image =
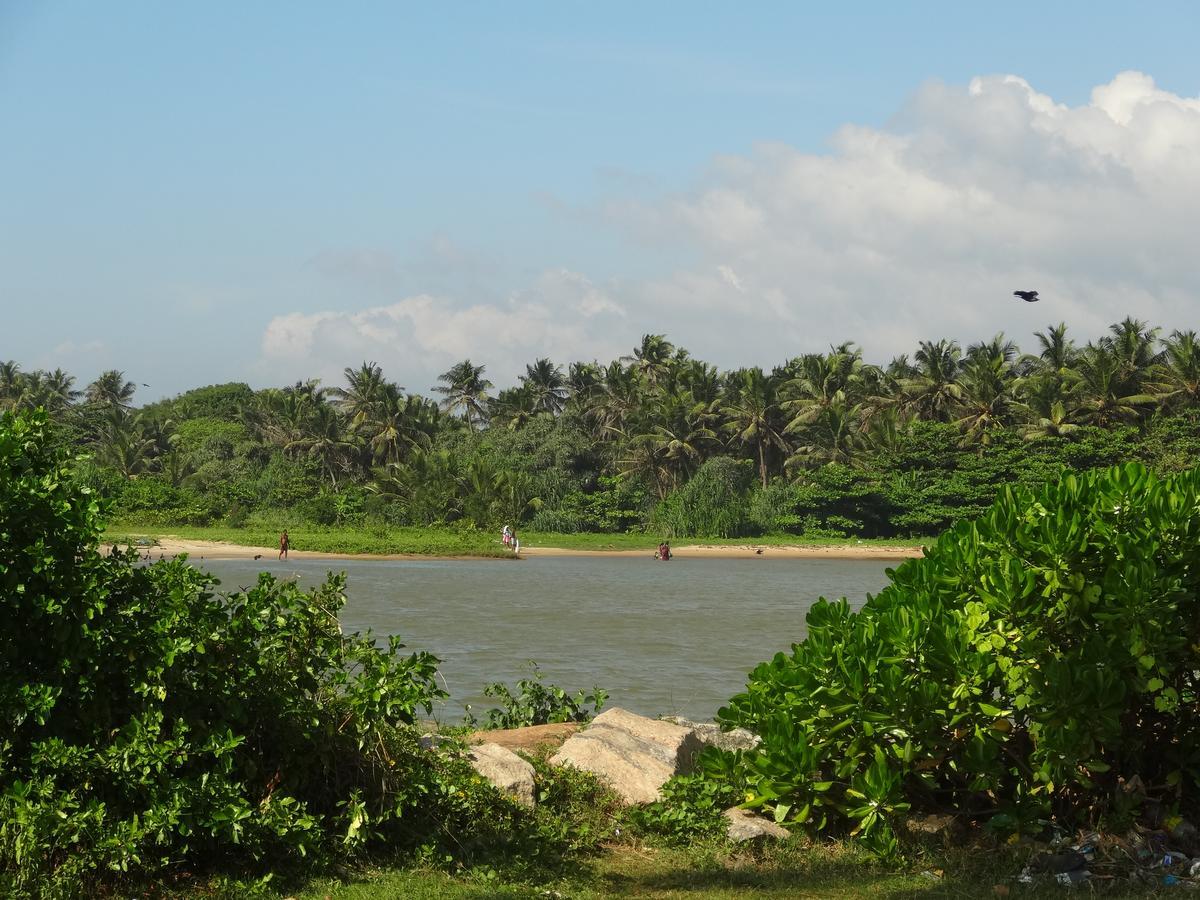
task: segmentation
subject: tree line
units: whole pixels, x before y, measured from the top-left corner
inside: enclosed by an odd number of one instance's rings
[[[726,536],[771,531],[817,534],[916,535],[933,533],[958,516],[984,507],[998,480],[1042,480],[1058,470],[1140,459],[1158,468],[1180,468],[1194,453],[1200,409],[1200,348],[1195,331],[1162,331],[1128,317],[1099,338],[1078,346],[1063,323],[1036,333],[1037,348],[1026,354],[1002,334],[964,347],[949,339],[921,341],[915,351],[880,365],[867,362],[852,342],[797,356],[769,370],[757,367],[721,371],[659,335],[646,335],[630,354],[607,363],[533,361],[514,387],[495,391],[484,366],[465,359],[442,374],[426,396],[396,384],[372,361],[344,371],[344,384],[329,387],[312,380],[257,391],[238,383],[205,387],[135,409],[135,383],[110,370],[82,389],[63,370],[23,372],[15,362],[0,363],[0,409],[46,408],[62,440],[90,453],[89,476],[114,501],[118,516],[162,524],[241,523],[251,516],[298,518],[324,524],[462,524],[490,528],[502,519],[549,531],[608,531],[653,528],[682,535]]]

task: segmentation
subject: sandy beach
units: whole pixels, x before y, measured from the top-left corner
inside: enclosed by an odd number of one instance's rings
[[[921,557],[921,547],[887,547],[865,544],[827,545],[807,546],[802,544],[781,546],[754,545],[691,544],[672,547],[673,557],[680,560],[702,558],[807,559],[890,560]],[[278,555],[278,547],[252,547],[221,542],[163,537],[152,547],[143,548],[153,559],[185,553],[195,559],[252,559],[275,560]],[[521,558],[563,556],[628,557],[653,557],[654,549],[624,550],[581,550],[522,544]],[[481,557],[444,557],[408,554],[363,554],[319,552],[292,549],[288,558],[317,560],[475,558]]]

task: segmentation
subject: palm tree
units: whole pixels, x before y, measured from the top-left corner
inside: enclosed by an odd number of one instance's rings
[[[1200,343],[1194,330],[1183,331],[1175,330],[1164,344],[1164,352],[1153,376],[1155,397],[1161,402],[1171,407],[1200,405]]]
[[[101,425],[96,456],[98,461],[130,479],[147,470],[155,444],[153,437],[147,436],[144,422],[141,417],[118,405],[107,408]]]
[[[532,388],[527,383],[500,391],[499,395],[489,401],[489,419],[493,425],[500,425],[514,431],[523,427],[538,413],[537,398]]]
[[[349,367],[344,369],[344,375],[347,382],[347,388],[333,388],[328,392],[338,399],[339,405],[348,416],[353,428],[360,427],[371,416],[374,405],[380,401],[384,388],[389,384],[384,377],[382,368],[374,362],[365,362],[356,370]],[[403,388],[396,388],[396,392],[403,391]]]
[[[1079,430],[1080,426],[1070,421],[1064,404],[1061,400],[1054,400],[1046,407],[1037,411],[1036,417],[1031,421],[1020,426],[1021,433],[1025,440],[1030,441],[1054,437],[1069,437]]]
[[[904,380],[903,387],[907,404],[918,417],[935,421],[947,421],[962,395],[962,391],[958,382],[960,350],[955,341],[940,340],[936,342],[921,341],[919,349],[914,357],[918,374]]]
[[[710,448],[716,445],[719,439],[715,431],[710,427],[715,416],[707,404],[697,401],[687,393],[663,395],[648,411],[649,427],[632,439],[652,445],[655,457],[672,489],[692,475],[704,461]]]
[[[526,373],[518,377],[522,385],[529,391],[535,413],[559,414],[565,405],[569,392],[561,367],[554,364],[547,358],[541,358],[526,367]]]
[[[670,368],[675,347],[665,339],[665,335],[646,334],[639,345],[630,356],[622,357],[620,361],[631,364],[631,368],[647,381],[653,387]]]
[[[11,360],[0,362],[0,409],[10,409],[15,407],[19,402],[23,388],[24,377],[20,370],[20,366],[17,362]]]
[[[1011,423],[1014,408],[1012,362],[1018,352],[1011,342],[994,342],[989,345],[979,345],[970,356],[964,368],[959,382],[960,390],[959,411],[962,415],[954,422],[964,433],[964,444],[978,443],[982,454],[983,448],[991,444],[993,432]]]
[[[757,457],[760,479],[764,489],[768,482],[768,456],[773,448],[785,453],[788,447],[780,419],[782,414],[776,383],[757,367],[734,372],[728,379],[727,396],[721,410],[728,420],[724,427],[737,443],[754,448]]]
[[[441,385],[434,386],[432,390],[445,398],[441,404],[442,410],[452,414],[460,409],[468,427],[472,430],[486,421],[487,391],[494,385],[483,377],[485,366],[473,366],[469,359],[465,359],[440,376]]]
[[[1150,328],[1144,322],[1128,317],[1121,322],[1110,326],[1111,335],[1102,338],[1100,344],[1119,361],[1118,374],[1125,388],[1131,393],[1141,393],[1150,370],[1160,361],[1160,355],[1155,349],[1159,328]]]
[[[799,466],[811,467],[832,463],[848,464],[865,443],[858,422],[861,411],[859,406],[849,406],[841,398],[818,409],[817,413],[802,428],[803,439],[807,441],[800,445],[785,464],[789,469]]]
[[[832,348],[829,354],[808,354],[795,361],[796,376],[782,387],[795,397],[782,405],[793,417],[786,430],[795,431],[817,420],[824,410],[835,404],[855,403],[864,393],[868,380],[868,370],[875,368],[865,366],[859,349],[851,343]]]
[[[641,401],[637,373],[614,360],[604,369],[599,387],[586,413],[587,418],[593,423],[593,435],[599,441],[609,434],[623,434],[628,422],[640,405]]]
[[[317,461],[322,471],[330,480],[331,487],[336,491],[338,473],[346,472],[357,448],[355,443],[344,427],[344,421],[339,413],[327,403],[323,403],[313,407],[302,423],[299,434],[286,444],[283,449],[287,453],[306,456]]]
[[[1035,332],[1035,336],[1040,344],[1041,350],[1039,357],[1042,369],[1061,374],[1073,367],[1078,354],[1073,342],[1066,335],[1067,327],[1064,322],[1057,325],[1049,326],[1046,332]]]
[[[1138,420],[1155,400],[1155,396],[1140,392],[1140,380],[1128,368],[1128,360],[1111,351],[1107,342],[1089,344],[1080,355],[1076,367],[1079,380],[1076,388],[1077,404],[1071,418],[1084,423],[1104,427]]]
[[[100,405],[128,408],[136,389],[134,383],[126,380],[123,372],[116,370],[109,370],[102,373],[95,381],[88,385],[85,394],[87,402]]]

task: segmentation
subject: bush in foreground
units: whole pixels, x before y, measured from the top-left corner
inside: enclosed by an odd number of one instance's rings
[[[135,554],[99,550],[100,508],[87,490],[73,483],[69,463],[48,441],[45,418],[0,416],[0,893],[75,893],[98,880],[129,872],[141,877],[170,868],[269,860],[273,868],[304,857],[325,859],[385,838],[394,846],[436,842],[445,835],[474,840],[487,827],[506,832],[507,805],[481,787],[463,763],[420,751],[410,722],[442,694],[433,682],[437,660],[427,653],[403,654],[398,640],[380,649],[369,636],[342,636],[337,620],[345,585],[339,576],[308,592],[264,574],[253,587],[219,595],[211,578],[178,561],[140,567]]]
[[[908,807],[950,810],[1014,829],[1053,816],[1067,822],[1098,819],[1118,792],[1138,780],[1184,813],[1197,807],[1200,762],[1200,469],[1160,480],[1138,464],[1062,478],[1038,491],[1005,489],[988,514],[950,529],[921,560],[909,561],[890,574],[892,583],[855,614],[844,601],[816,603],[807,616],[808,638],[753,670],[746,689],[719,713],[723,723],[751,728],[764,738],[758,750],[710,763],[710,771],[748,780],[751,806],[772,810],[776,818],[820,830],[856,831],[884,847],[891,845],[891,818]]]

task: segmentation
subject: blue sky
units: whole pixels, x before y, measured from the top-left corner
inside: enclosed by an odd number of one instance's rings
[[[980,339],[1001,328],[1026,345],[1033,329],[1064,318],[1082,340],[1129,311],[1170,327],[1200,327],[1196,274],[1173,263],[1175,235],[1197,224],[1189,163],[1199,170],[1200,60],[1193,45],[1200,17],[1192,3],[847,4],[545,4],[83,3],[0,0],[0,355],[30,368],[63,366],[85,382],[111,366],[150,386],[142,401],[211,381],[246,380],[257,386],[318,374],[326,380],[370,357],[412,390],[424,390],[454,361],[468,355],[505,384],[532,358],[607,359],[656,330],[720,365],[767,364],[851,338],[878,357],[909,348],[916,335]],[[1142,110],[1115,134],[1095,124],[1095,89],[1130,71],[1145,74],[1111,89]],[[1023,277],[1062,299],[1030,313],[1005,301]],[[951,298],[979,314],[942,316]],[[1020,208],[1005,208],[1006,197],[1028,190]],[[1033,223],[1014,221],[1035,206]]]

